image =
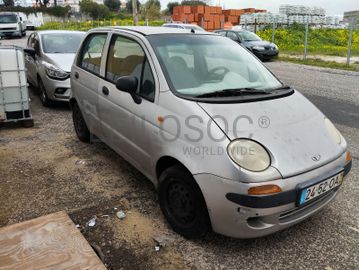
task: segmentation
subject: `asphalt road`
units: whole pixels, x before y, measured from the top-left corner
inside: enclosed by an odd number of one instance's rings
[[[1,150],[11,154],[13,158],[8,161],[11,167],[7,170],[0,166],[3,179],[0,183],[0,226],[14,223],[52,212],[65,209],[76,223],[82,224],[94,215],[109,214],[109,219],[99,219],[95,228],[91,230],[82,230],[88,241],[98,244],[105,254],[107,265],[115,269],[177,269],[181,268],[202,269],[359,269],[359,263],[359,73],[318,68],[280,62],[271,62],[266,65],[284,82],[294,87],[305,95],[327,115],[336,125],[348,142],[353,156],[353,168],[336,200],[318,214],[291,228],[263,238],[250,240],[238,240],[211,234],[202,240],[192,241],[184,239],[171,231],[160,212],[154,189],[148,184],[140,173],[101,143],[89,145],[78,142],[72,128],[71,113],[66,106],[58,106],[54,108],[44,108],[40,105],[36,91],[31,91],[35,128],[31,130],[15,129],[0,129],[0,159],[6,159]],[[154,252],[154,244],[151,240],[154,234],[167,234],[171,240],[169,245],[158,253]],[[119,206],[126,211],[128,217],[122,223],[113,216],[113,205]],[[24,45],[25,39],[20,40],[6,40],[1,42]],[[83,166],[74,163],[79,159],[87,161]]]

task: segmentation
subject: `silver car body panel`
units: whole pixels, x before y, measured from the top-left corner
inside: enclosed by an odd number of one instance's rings
[[[95,33],[108,33],[101,64],[101,74],[97,76],[77,66],[77,53],[71,74],[71,84],[73,91],[73,97],[79,105],[90,131],[127,160],[153,182],[156,187],[159,181],[155,165],[163,158],[170,157],[175,159],[186,167],[194,176],[203,193],[208,208],[213,229],[217,232],[225,235],[244,238],[262,236],[290,226],[311,215],[333,199],[337,191],[325,200],[320,200],[313,207],[303,211],[289,221],[279,221],[279,216],[288,211],[296,211],[295,203],[263,209],[253,209],[236,204],[226,199],[227,192],[247,193],[249,187],[270,183],[280,186],[283,191],[292,190],[300,183],[306,182],[314,177],[325,177],[333,169],[343,168],[346,164],[344,151],[348,147],[343,137],[339,146],[331,139],[324,125],[324,115],[297,91],[290,96],[266,101],[235,104],[206,104],[180,98],[171,91],[153,50],[145,36],[153,34],[184,33],[189,31],[169,28],[154,27],[113,27],[90,30],[88,35]],[[149,61],[155,81],[156,91],[154,103],[143,99],[141,104],[136,104],[128,93],[118,91],[114,84],[104,79],[108,47],[113,34],[118,34],[134,39],[141,45]],[[272,165],[263,172],[252,172],[241,168],[231,160],[226,151],[228,144],[242,133],[245,138],[251,132],[254,138],[267,147],[273,160]],[[223,132],[224,128],[219,121],[214,120],[214,115],[223,115],[231,124],[237,115],[245,115],[253,119],[257,119],[264,115],[270,118],[271,124],[266,128],[262,128],[255,124],[241,126],[235,133],[234,129]],[[259,217],[263,219],[254,221],[258,226],[248,224],[247,219],[251,217]],[[312,156],[318,153],[324,158],[318,163],[312,160]],[[102,89],[105,85],[109,90],[109,96],[103,95]],[[192,125],[187,122],[190,117],[196,120]],[[158,122],[159,116],[167,119],[162,123]],[[214,143],[213,138],[222,138]],[[195,35],[211,34],[204,32]]]

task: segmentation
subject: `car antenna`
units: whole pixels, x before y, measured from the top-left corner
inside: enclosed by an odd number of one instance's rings
[[[191,29],[191,33],[195,33],[195,30],[193,29]]]

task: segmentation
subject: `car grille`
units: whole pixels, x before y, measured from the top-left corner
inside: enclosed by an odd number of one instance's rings
[[[16,28],[1,28],[0,31],[5,31],[16,30]]]

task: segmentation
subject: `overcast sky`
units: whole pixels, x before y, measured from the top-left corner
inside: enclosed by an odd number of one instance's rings
[[[252,7],[260,9],[266,9],[273,13],[279,13],[279,6],[282,4],[290,4],[312,6],[317,6],[325,8],[327,11],[327,15],[343,15],[344,11],[359,10],[359,0],[212,0],[211,4],[215,5],[219,5],[225,7],[226,9],[231,8],[245,8]],[[163,9],[165,8],[168,2],[181,2],[181,0],[160,0]],[[142,3],[145,0],[141,0]]]

